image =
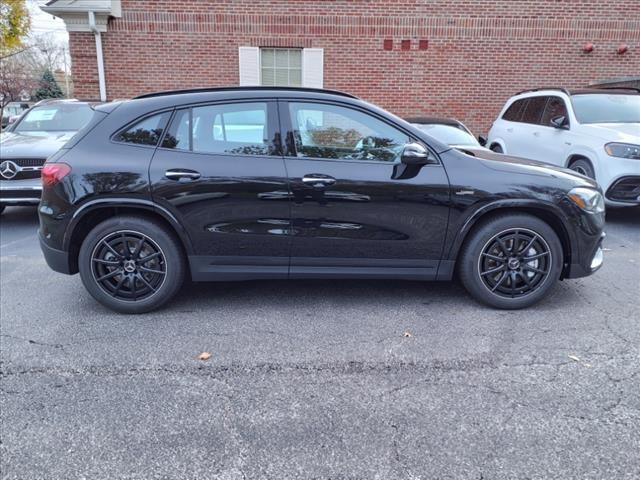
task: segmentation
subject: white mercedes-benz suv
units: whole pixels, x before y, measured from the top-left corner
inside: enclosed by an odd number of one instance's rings
[[[604,191],[607,204],[611,206],[623,206],[640,205],[640,91],[633,89],[594,89],[572,90],[551,88],[523,91],[508,100],[489,132],[487,144],[493,151],[532,159],[566,167],[596,180]]]

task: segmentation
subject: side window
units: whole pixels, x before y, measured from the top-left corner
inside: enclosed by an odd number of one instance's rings
[[[186,150],[190,150],[191,146],[190,145],[191,140],[190,133],[190,119],[191,109],[184,109],[176,111],[170,126],[162,142],[162,147],[166,148]]]
[[[409,137],[395,128],[372,116],[350,108],[326,104],[291,102],[289,106],[297,155],[299,157],[356,160],[368,160],[390,162],[398,161],[404,147],[409,141]]]
[[[201,153],[251,155],[269,155],[271,148],[267,121],[268,115],[267,103],[247,103],[212,105],[177,111],[175,116],[162,144],[163,148],[190,150]]]
[[[559,116],[563,116],[567,119],[567,111],[565,103],[562,98],[553,96],[554,97],[550,97],[546,105],[542,119],[542,125],[551,126],[551,119]]]
[[[170,112],[166,112],[148,117],[138,122],[126,130],[118,134],[115,138],[116,141],[141,145],[145,145],[156,146],[161,137],[165,126],[170,116]]]
[[[548,97],[544,96],[538,97],[531,97],[524,111],[521,121],[525,123],[534,124],[540,124],[543,111],[545,107]]]
[[[503,115],[502,119],[510,121],[516,121],[514,122],[520,121],[524,109],[529,99],[520,99],[511,104],[511,105]]]

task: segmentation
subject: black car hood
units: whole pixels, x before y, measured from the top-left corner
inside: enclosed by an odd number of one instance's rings
[[[5,132],[1,134],[0,141],[0,158],[18,158],[22,157],[37,158],[47,158],[59,150],[76,132],[74,131],[64,131],[62,132],[22,132],[18,133],[10,132]]]
[[[487,167],[494,170],[512,173],[546,176],[550,176],[571,181],[575,183],[594,188],[598,187],[596,181],[569,169],[543,162],[501,154],[482,148],[466,147],[458,150],[464,153],[478,158]]]

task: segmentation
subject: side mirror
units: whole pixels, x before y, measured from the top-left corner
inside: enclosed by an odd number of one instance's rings
[[[418,143],[410,143],[405,145],[401,158],[401,162],[407,165],[423,165],[431,163],[435,163],[435,159],[433,156],[425,147]]]
[[[568,130],[569,128],[567,117],[563,115],[558,115],[560,116],[553,117],[550,121],[551,125],[555,128]]]
[[[478,141],[481,146],[486,146],[487,142],[487,138],[481,135],[478,136]]]

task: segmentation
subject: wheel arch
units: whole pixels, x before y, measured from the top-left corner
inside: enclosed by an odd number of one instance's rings
[[[460,252],[464,244],[481,224],[497,216],[512,213],[525,213],[538,218],[548,224],[559,237],[563,250],[563,265],[561,278],[563,278],[571,264],[572,257],[575,246],[575,241],[561,211],[554,206],[530,202],[510,202],[491,204],[475,212],[464,224],[455,239],[448,254],[449,259],[455,261],[457,267]]]
[[[586,160],[590,163],[594,170],[595,173],[596,169],[596,163],[594,160],[597,156],[596,152],[591,150],[590,148],[580,147],[576,148],[577,146],[569,151],[566,158],[564,165],[565,168],[569,168],[569,167],[575,160],[582,159]]]
[[[133,215],[155,220],[161,223],[170,231],[175,234],[182,245],[186,255],[193,254],[193,249],[191,239],[186,231],[170,211],[150,201],[131,199],[105,199],[85,204],[74,213],[63,242],[63,249],[69,252],[69,262],[71,273],[78,273],[78,256],[82,242],[89,232],[100,222],[114,216],[123,215]]]
[[[496,146],[500,146],[501,150],[502,148],[503,153],[506,153],[506,147],[505,143],[502,139],[498,138],[492,140],[487,144],[487,148],[492,149],[491,147]]]

